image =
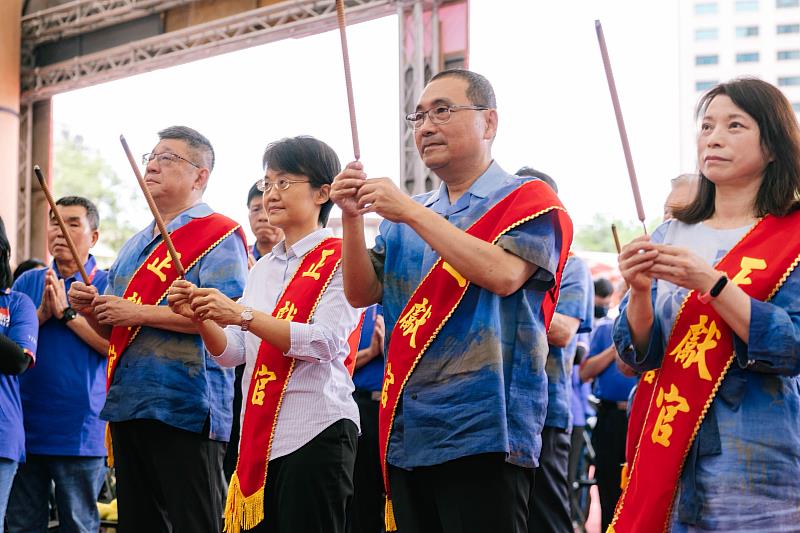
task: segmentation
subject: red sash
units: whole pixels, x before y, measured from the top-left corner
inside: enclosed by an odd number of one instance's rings
[[[684,461],[707,411],[735,355],[733,343],[734,333],[710,304],[701,304],[696,293],[691,290],[681,306],[667,344],[661,368],[646,373],[640,381],[634,402],[629,434],[637,443],[628,474],[627,484],[618,504],[609,532],[650,532],[665,531],[669,528],[673,502]],[[785,217],[768,216],[759,221],[738,244],[714,267],[726,273],[732,281],[754,299],[767,301],[773,297],[800,260],[800,241],[795,237],[800,229],[800,210]]]
[[[247,396],[243,400],[246,404],[240,443],[240,452],[236,470],[231,479],[225,510],[225,532],[237,533],[242,529],[252,529],[264,519],[264,490],[274,434],[283,397],[295,364],[295,358],[284,356],[280,350],[267,342],[262,340],[257,356]],[[306,254],[280,298],[272,314],[275,318],[301,323],[309,323],[322,296],[340,263],[341,257],[341,239],[327,238]]]
[[[203,257],[233,232],[237,231],[246,248],[246,239],[239,225],[234,221],[220,214],[214,213],[206,217],[194,219],[169,234],[187,272]],[[123,294],[123,298],[141,305],[158,305],[167,294],[170,286],[178,277],[164,242],[162,240],[132,276]],[[139,332],[141,326],[131,327],[112,327],[109,344],[107,372],[107,391],[111,385],[114,373],[120,357]]]
[[[388,349],[387,362],[382,389],[379,416],[379,438],[384,482],[387,495],[385,519],[387,531],[396,531],[390,493],[387,462],[388,444],[392,429],[397,403],[412,372],[441,329],[452,315],[466,292],[470,283],[448,263],[440,258],[424,278],[407,303],[394,327]],[[562,233],[561,250],[554,285],[547,293],[542,304],[546,328],[548,328],[557,302],[561,277],[572,239],[572,224],[560,201],[550,187],[540,180],[525,182],[496,204],[466,230],[468,234],[493,244],[504,234],[522,224],[550,211],[555,211]]]

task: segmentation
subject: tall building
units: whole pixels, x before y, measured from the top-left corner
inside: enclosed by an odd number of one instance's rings
[[[792,103],[796,112],[800,112],[800,0],[679,0],[679,55],[681,161],[682,168],[687,171],[696,168],[695,140],[697,127],[693,109],[702,93],[720,82],[741,76],[755,76],[778,86]]]

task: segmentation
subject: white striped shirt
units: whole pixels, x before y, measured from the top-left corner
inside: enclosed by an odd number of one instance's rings
[[[270,459],[275,459],[293,452],[307,443],[333,423],[341,419],[348,419],[359,425],[358,407],[352,397],[354,387],[351,377],[344,364],[349,351],[347,339],[357,324],[362,310],[351,307],[344,296],[342,272],[338,268],[322,297],[309,324],[291,323],[291,348],[283,355],[297,359],[285,392],[278,418]],[[286,250],[285,240],[277,244],[270,253],[261,258],[250,272],[240,304],[268,314],[272,313],[284,289],[293,276],[305,254],[325,238],[333,235],[329,229],[320,229],[308,235]],[[240,420],[243,422],[251,378],[261,339],[250,332],[242,332],[238,324],[224,328],[228,343],[224,352],[214,359],[222,366],[232,367],[246,362],[242,383],[243,402]]]

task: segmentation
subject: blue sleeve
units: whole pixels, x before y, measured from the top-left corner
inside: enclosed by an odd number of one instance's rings
[[[527,222],[508,232],[498,239],[497,245],[509,252],[539,267],[530,280],[536,285],[536,290],[549,290],[553,284],[558,264],[562,238],[562,233],[555,212],[551,211]]]
[[[570,257],[566,263],[562,278],[556,312],[579,320],[580,322],[577,333],[590,332],[592,327],[594,290],[588,268],[582,260],[576,257]]]
[[[23,293],[28,297],[36,308],[40,302],[33,302],[33,294],[40,291],[35,291],[34,285],[37,281],[38,277],[35,272],[42,269],[33,269],[35,270],[30,270],[22,274],[14,283],[11,290],[21,293]]]
[[[392,223],[385,219],[380,223],[379,232],[376,237],[374,246],[368,252],[373,268],[378,279],[382,284],[384,281],[384,268],[386,256],[386,236],[392,228]]]
[[[247,251],[244,244],[239,236],[238,232],[234,232],[208,253],[200,262],[198,278],[200,287],[217,289],[231,299],[237,299],[242,296],[248,275],[247,262]]]
[[[612,336],[613,322],[607,321],[598,325],[592,335],[589,347],[588,357],[591,357],[602,352],[611,346],[613,342]]]
[[[35,359],[38,337],[38,319],[36,313],[36,308],[31,300],[27,295],[20,292],[11,292],[14,297],[12,306],[9,311],[12,318],[7,336]]]
[[[734,341],[739,366],[757,372],[795,376],[800,375],[800,274],[796,268],[770,302],[759,301],[751,298],[751,314],[749,332],[749,343],[745,344],[742,340],[735,336]]]

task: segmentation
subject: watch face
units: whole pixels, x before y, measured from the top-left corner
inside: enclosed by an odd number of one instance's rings
[[[62,320],[67,321],[74,319],[76,316],[76,312],[73,308],[69,307],[71,308],[66,308],[63,313],[63,317]]]
[[[253,314],[251,310],[246,310],[241,313],[241,318],[244,320],[249,321],[253,319]]]

